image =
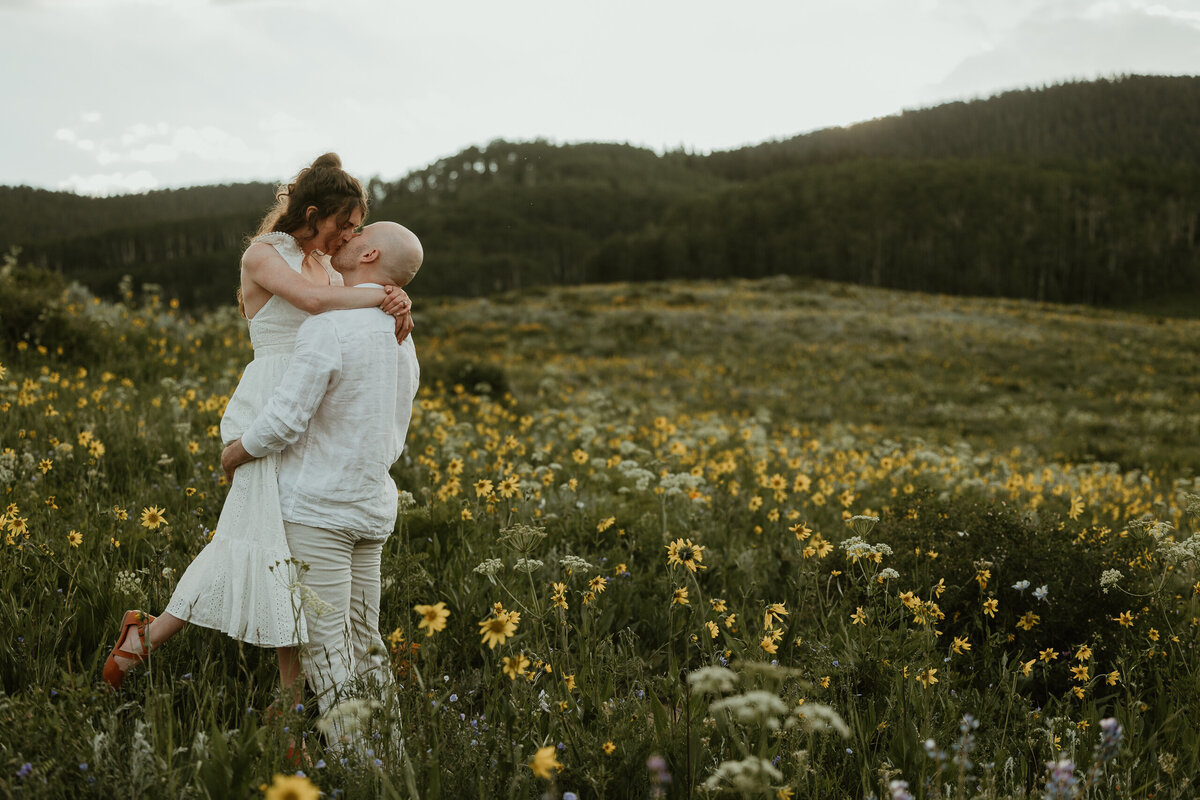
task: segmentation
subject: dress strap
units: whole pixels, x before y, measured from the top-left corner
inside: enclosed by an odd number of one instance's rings
[[[251,244],[261,242],[275,247],[278,251],[295,271],[301,271],[305,255],[300,243],[292,236],[285,232],[274,231],[256,236],[251,240]]]
[[[303,249],[298,241],[288,233],[279,231],[272,231],[254,237],[251,241],[253,243],[262,242],[276,246],[291,247],[302,253]]]
[[[336,269],[332,268],[329,257],[323,257],[317,261],[324,269],[329,279],[331,286],[344,286],[344,280],[342,275]]]

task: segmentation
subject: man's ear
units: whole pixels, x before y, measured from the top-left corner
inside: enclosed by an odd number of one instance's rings
[[[360,257],[360,263],[368,264],[378,261],[381,256],[380,248],[368,248]]]

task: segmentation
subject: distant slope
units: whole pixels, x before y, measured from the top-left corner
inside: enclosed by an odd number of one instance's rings
[[[27,187],[0,187],[0,243],[17,244],[34,244],[99,233],[116,228],[136,228],[161,222],[225,216],[241,213],[263,214],[272,201],[275,187],[264,183],[241,184],[195,187],[102,198],[80,196],[66,192],[55,192]]]
[[[426,245],[426,266],[415,289],[426,294],[483,294],[534,285],[624,279],[752,276],[789,273],[918,290],[1098,303],[1145,302],[1194,289],[1200,269],[1200,77],[1132,77],[1005,93],[986,100],[946,105],[707,156],[652,151],[619,144],[492,143],[452,155],[391,183],[371,180],[372,218],[399,220],[419,233]],[[251,184],[99,199],[25,189],[0,189],[0,241],[24,245],[24,260],[76,278],[112,295],[122,274],[158,284],[190,306],[228,302],[242,243],[270,203],[272,186]]]
[[[1101,161],[1141,161],[1166,166],[1200,164],[1200,77],[1132,76],[1119,79],[1060,84],[1043,89],[1009,91],[984,100],[951,103],[890,116],[842,128],[831,128],[781,141],[712,154],[701,162],[704,168],[732,180],[751,180],[795,165],[863,157],[988,159],[999,158],[1049,163],[1075,163]]]

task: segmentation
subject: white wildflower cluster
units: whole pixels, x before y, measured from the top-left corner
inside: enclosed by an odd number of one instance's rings
[[[705,787],[713,791],[728,788],[741,793],[764,792],[769,791],[771,784],[782,781],[782,773],[768,760],[755,756],[750,756],[740,761],[726,761],[721,763],[716,770],[705,782]]]
[[[323,599],[313,590],[297,580],[288,587],[299,597],[300,607],[307,613],[318,618],[334,611],[335,607]]]
[[[697,489],[705,484],[704,477],[686,473],[668,473],[660,479],[659,486],[665,490],[665,495],[669,497],[682,495],[692,489]]]
[[[831,730],[835,731],[844,738],[848,738],[851,733],[849,727],[836,711],[828,705],[817,703],[807,703],[795,707],[794,712],[807,732],[821,732]]]
[[[898,572],[894,569],[889,567],[880,571],[878,578],[883,581],[897,580],[900,576]]]
[[[344,737],[352,737],[367,726],[371,716],[376,710],[382,708],[382,704],[377,701],[358,698],[351,698],[338,703],[325,714],[317,723],[317,727],[328,736],[332,735],[334,739],[339,740]]]
[[[117,593],[133,598],[140,599],[145,598],[145,593],[141,584],[141,578],[137,573],[127,570],[121,570],[116,575],[114,581],[114,588]]]
[[[693,435],[697,441],[704,442],[711,446],[715,446],[723,443],[729,440],[731,433],[730,429],[725,425],[710,421],[698,424],[692,431]]]
[[[411,493],[406,490],[400,490],[398,494],[398,510],[402,512],[416,507],[416,499]]]
[[[648,452],[634,442],[632,436],[632,430],[621,440],[618,451],[623,458],[627,458],[633,455]]]
[[[855,536],[841,542],[840,547],[846,551],[847,559],[856,562],[860,560],[877,560],[877,556],[890,556],[894,553],[891,547],[885,543],[869,544],[859,536]]]
[[[656,477],[655,473],[640,467],[637,461],[631,459],[621,461],[617,466],[618,472],[623,480],[632,483],[635,489],[640,492],[647,490]]]
[[[494,558],[489,558],[477,565],[472,572],[491,578],[500,572],[503,568],[503,563],[500,559]]]
[[[584,559],[574,555],[565,555],[560,560],[560,565],[570,572],[582,572],[596,569],[592,564]]]
[[[1142,532],[1160,541],[1169,536],[1174,529],[1172,523],[1144,518],[1132,521],[1127,525],[1132,530]]]
[[[1200,495],[1189,492],[1183,492],[1182,497],[1185,503],[1185,510],[1188,515],[1194,518],[1200,518]]]
[[[855,531],[858,536],[865,536],[880,521],[878,516],[859,514],[861,515],[855,515],[848,520],[848,525]]]
[[[774,693],[761,690],[754,690],[746,693],[717,700],[710,705],[710,712],[717,713],[723,711],[728,712],[737,723],[748,725],[761,725],[776,731],[781,725],[779,717],[788,711],[787,705]]]
[[[689,673],[687,679],[689,686],[695,691],[710,694],[723,694],[734,690],[739,680],[739,675],[728,668],[717,666],[709,666]]]
[[[522,557],[514,565],[514,569],[519,572],[530,574],[540,569],[544,566],[544,562],[540,560]]]
[[[11,451],[7,451],[0,455],[0,485],[10,485],[14,480],[16,475],[17,457],[15,452]]]
[[[1200,562],[1200,532],[1183,541],[1179,542],[1169,539],[1163,539],[1159,541],[1156,552],[1168,566],[1180,566],[1193,565]]]

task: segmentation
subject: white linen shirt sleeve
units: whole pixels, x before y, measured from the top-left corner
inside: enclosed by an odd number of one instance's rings
[[[342,354],[334,324],[318,315],[309,318],[299,328],[294,353],[281,382],[263,409],[242,435],[242,445],[251,456],[260,458],[272,452],[280,452],[299,441],[330,387],[338,381],[342,367]]]

